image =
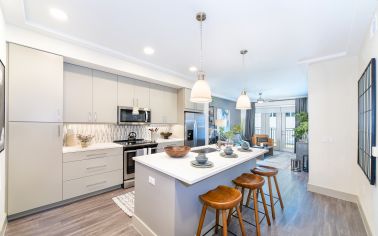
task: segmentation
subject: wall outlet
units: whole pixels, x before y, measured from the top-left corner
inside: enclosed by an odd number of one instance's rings
[[[149,183],[150,184],[155,186],[155,178],[150,176],[149,177],[148,181]]]

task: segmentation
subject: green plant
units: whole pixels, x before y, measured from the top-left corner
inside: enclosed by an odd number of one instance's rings
[[[307,136],[308,132],[308,113],[306,112],[301,112],[296,114],[296,119],[298,119],[298,121],[299,125],[294,129],[294,136],[298,139],[303,139]]]
[[[236,124],[238,125],[234,125],[232,128],[232,132],[235,134],[240,134],[242,129],[240,124]]]
[[[229,140],[231,140],[234,136],[235,135],[233,131],[231,130],[226,132],[225,131],[224,136]]]

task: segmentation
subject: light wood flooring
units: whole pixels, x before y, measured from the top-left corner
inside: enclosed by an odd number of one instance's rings
[[[272,226],[268,227],[265,220],[262,224],[261,229],[262,236],[266,235],[273,236],[279,235],[290,236],[363,236],[367,235],[360,215],[356,204],[313,193],[307,192],[307,186],[306,186],[308,175],[305,173],[294,173],[289,170],[281,170],[279,174],[278,179],[285,206],[285,208],[282,212],[278,203],[276,206],[276,220],[272,222]],[[122,235],[132,236],[139,235],[131,224],[131,219],[120,209],[112,202],[112,197],[119,195],[131,190],[126,190],[120,189],[71,204],[44,212],[13,221],[9,222],[6,231],[6,236],[43,235]],[[230,230],[240,236],[237,218],[233,218],[230,225]],[[253,213],[251,210],[244,208],[243,213],[245,220],[252,220]],[[247,231],[247,235],[255,235],[255,228],[246,224]]]

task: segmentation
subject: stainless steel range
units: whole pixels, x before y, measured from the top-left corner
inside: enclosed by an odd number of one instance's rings
[[[123,187],[126,188],[133,187],[134,185],[135,162],[132,157],[146,155],[156,153],[157,147],[157,143],[149,141],[142,139],[136,139],[136,132],[131,132],[127,140],[118,140],[113,142],[123,146],[124,153],[123,156],[123,170],[124,182]]]

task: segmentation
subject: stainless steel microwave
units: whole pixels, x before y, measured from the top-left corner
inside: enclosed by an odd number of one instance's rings
[[[133,114],[133,109],[132,107],[128,107],[118,106],[118,116],[117,123],[120,125],[137,125],[150,124],[151,122],[151,113],[150,109],[140,109],[138,110],[138,114]]]

